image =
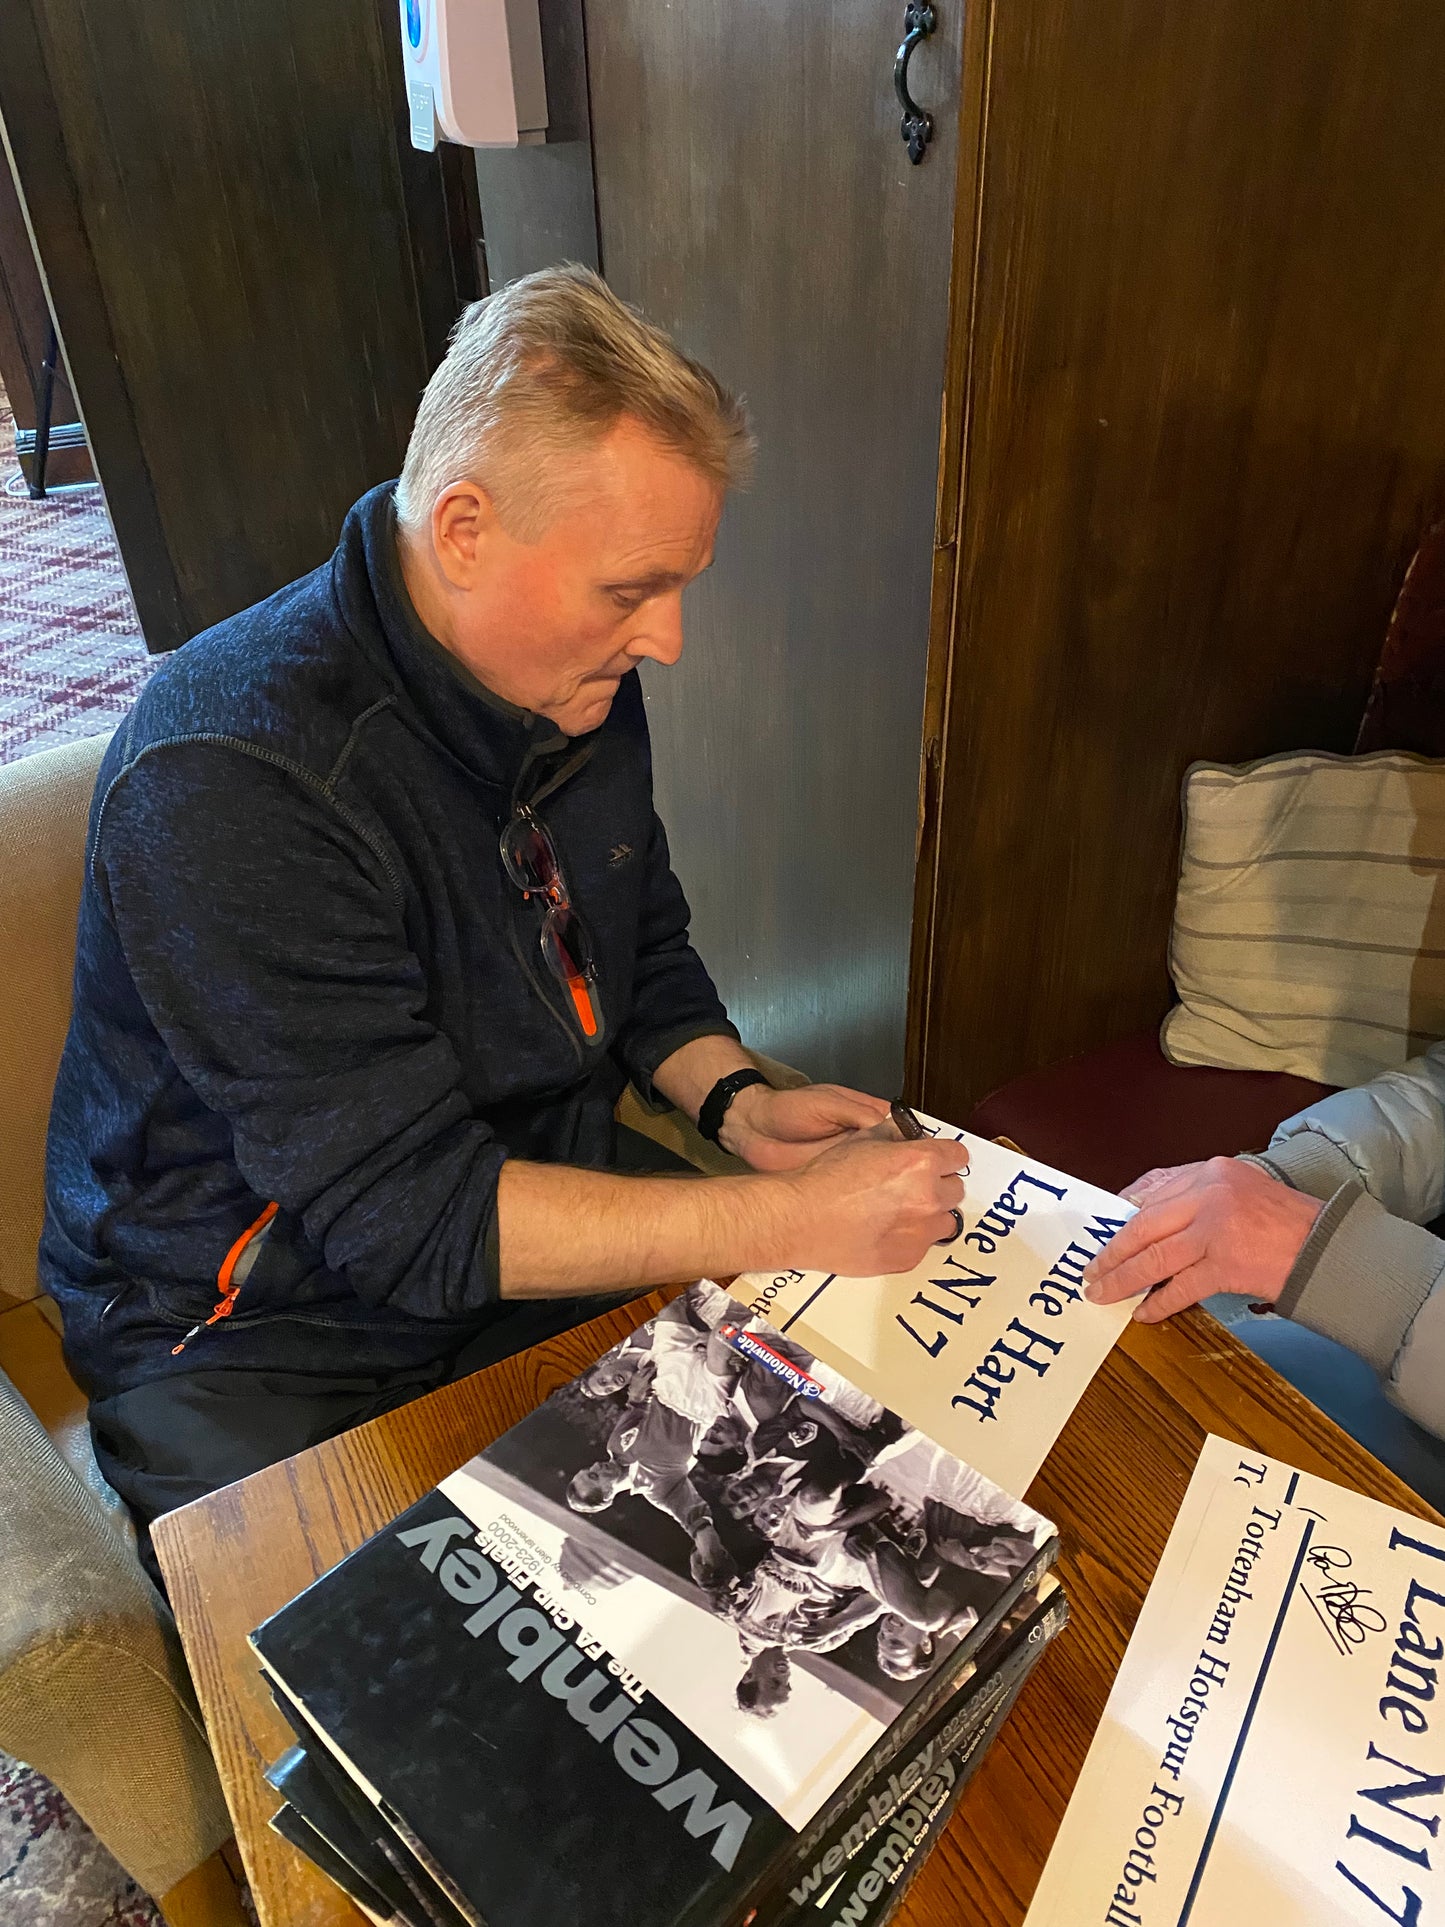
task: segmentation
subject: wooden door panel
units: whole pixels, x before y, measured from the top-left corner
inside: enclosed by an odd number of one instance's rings
[[[1271,0],[1118,0],[992,0],[970,367],[942,784],[919,893],[928,933],[915,974],[911,1069],[930,1106],[955,1117],[1000,1080],[1158,1019],[1168,1002],[1165,948],[1175,881],[1179,780],[1196,757],[1236,760],[1299,747],[1348,750],[1404,564],[1445,493],[1445,14],[1425,0]]]
[[[464,157],[415,154],[407,142],[397,17],[391,0],[275,0],[265,8],[205,0],[171,9],[131,0],[13,0],[0,10],[0,109],[95,459],[150,647],[168,647],[303,573],[330,554],[346,507],[369,486],[397,472],[418,397],[468,286],[467,246],[455,245],[447,183]]]
[[[890,78],[904,18],[900,0],[835,0],[827,6],[785,6],[778,0],[595,0],[588,12],[588,51],[602,265],[608,280],[747,396],[761,444],[756,484],[728,507],[714,570],[690,593],[688,649],[681,666],[648,679],[660,803],[693,905],[698,942],[749,1041],[811,1070],[891,1091],[900,1076],[957,144],[961,0],[938,0],[938,30],[913,58],[914,93],[935,115],[938,133],[921,166],[909,164]]]

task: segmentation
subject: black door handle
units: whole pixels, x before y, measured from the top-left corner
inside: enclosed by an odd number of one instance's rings
[[[910,0],[905,9],[904,26],[905,36],[897,52],[894,69],[894,88],[902,112],[901,137],[907,146],[910,159],[915,165],[920,164],[933,133],[933,117],[914,101],[909,90],[909,66],[912,55],[919,42],[933,33],[936,26],[935,8],[925,0]]]

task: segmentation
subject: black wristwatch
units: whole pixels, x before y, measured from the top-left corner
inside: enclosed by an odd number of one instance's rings
[[[727,1111],[733,1100],[742,1090],[756,1084],[767,1084],[768,1080],[757,1068],[744,1068],[724,1076],[717,1081],[701,1105],[698,1118],[698,1129],[701,1136],[715,1144],[719,1143],[719,1133]]]

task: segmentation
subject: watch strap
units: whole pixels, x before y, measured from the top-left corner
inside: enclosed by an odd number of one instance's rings
[[[700,1107],[697,1127],[701,1136],[716,1145],[719,1141],[719,1133],[728,1108],[740,1091],[753,1085],[768,1083],[768,1079],[758,1069],[749,1067],[732,1072],[719,1079],[712,1088]]]

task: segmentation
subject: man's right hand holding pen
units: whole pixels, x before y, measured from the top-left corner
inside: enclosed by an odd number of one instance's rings
[[[962,1233],[961,1203],[968,1160],[965,1148],[956,1141],[929,1137],[912,1111],[900,1101],[891,1105],[888,1117],[873,1128],[853,1134],[792,1175],[802,1194],[799,1252],[815,1253],[800,1268],[829,1270],[844,1276],[871,1276],[914,1269],[933,1245],[951,1243]]]

